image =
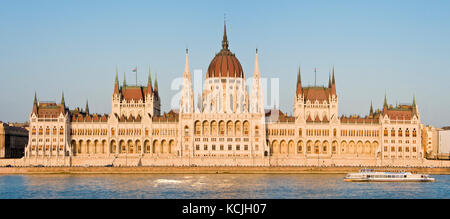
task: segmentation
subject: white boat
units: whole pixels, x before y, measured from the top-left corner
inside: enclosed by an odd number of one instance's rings
[[[420,174],[408,172],[400,171],[402,172],[390,172],[376,171],[372,169],[362,169],[357,173],[349,173],[344,179],[344,181],[349,182],[434,182],[436,179],[432,178],[425,174]]]

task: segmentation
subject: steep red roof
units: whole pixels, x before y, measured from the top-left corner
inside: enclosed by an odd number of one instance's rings
[[[329,97],[331,93],[331,89],[330,88],[320,87],[306,87],[302,89],[305,97],[305,101],[309,100],[312,102],[318,100],[319,102],[323,102],[324,101],[328,102]]]
[[[145,98],[144,100],[145,95],[147,92],[147,87],[126,86],[125,88],[122,88],[121,92],[124,100],[129,101],[133,100],[136,101],[142,100],[144,102]]]

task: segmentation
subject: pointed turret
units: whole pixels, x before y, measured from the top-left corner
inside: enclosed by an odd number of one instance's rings
[[[387,99],[387,95],[385,94],[384,102],[383,107],[383,114],[385,114],[387,112],[388,108]]]
[[[334,66],[333,65],[332,73],[332,77],[331,86],[332,94],[337,95],[336,91],[335,78]]]
[[[302,91],[301,78],[301,71],[299,66],[298,70],[297,81],[297,88],[296,93],[297,97],[298,95],[302,95]]]
[[[155,79],[153,91],[156,96],[158,96],[158,88],[157,77],[157,73],[155,73]]]
[[[328,80],[329,84],[328,82],[328,88],[331,88],[331,70],[329,73],[329,82]]]
[[[256,49],[255,62],[254,77],[260,78],[259,62],[258,55],[258,49]]]
[[[88,100],[86,101],[86,105],[85,109],[86,115],[89,115],[89,111]]]
[[[124,71],[124,73],[123,85],[122,89],[125,89],[127,85],[126,84],[126,76]]]
[[[373,105],[371,100],[371,103],[369,115],[372,116],[373,116]]]
[[[414,94],[413,96],[413,100],[412,107],[416,108],[414,107],[416,107],[415,96]]]
[[[37,114],[38,112],[38,106],[37,95],[35,91],[35,93],[33,105],[33,109],[32,113],[33,113]]]
[[[65,106],[64,92],[62,92],[61,105]]]
[[[258,50],[256,47],[255,62],[252,89],[250,101],[250,112],[255,113],[262,113],[264,112],[264,108],[263,103],[261,91],[261,82],[260,77],[259,59]]]
[[[114,94],[119,94],[119,86],[118,75],[118,71],[116,66],[116,72],[115,81],[114,90]]]
[[[150,67],[149,65],[149,69],[148,82],[147,89],[147,93],[151,95],[153,94],[153,89],[152,85],[151,72]]]
[[[188,53],[188,49],[186,48],[185,62],[185,66],[184,75],[185,77],[189,77],[190,78],[189,62]]]

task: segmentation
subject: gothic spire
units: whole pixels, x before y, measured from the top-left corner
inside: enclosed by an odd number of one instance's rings
[[[332,79],[331,84],[332,94],[336,95],[337,94],[336,91],[335,78],[334,67],[333,65],[332,72]]]
[[[387,100],[387,96],[385,93],[384,103],[383,107],[386,108],[388,108]]]
[[[369,115],[372,116],[373,114],[373,105],[371,100],[371,103]]]
[[[37,94],[35,90],[34,103],[32,104],[37,105]]]
[[[118,74],[117,65],[116,67],[116,74],[115,79],[114,90],[114,94],[118,94],[119,92],[119,87]]]
[[[86,110],[86,115],[89,115],[89,111],[88,100],[86,101],[86,105],[85,112]]]
[[[157,75],[156,71],[155,73],[155,78],[154,87],[154,91],[157,92],[158,90]]]
[[[301,74],[300,65],[298,69],[297,82],[297,87],[296,94],[298,95],[302,94],[301,78]]]
[[[188,49],[186,48],[185,62],[185,66],[184,75],[189,77],[190,78],[189,62],[188,53]]]
[[[331,88],[331,70],[329,73],[329,82],[328,80],[329,84],[328,82],[328,88]]]
[[[413,101],[412,106],[415,107],[416,107],[415,96],[414,94],[413,97]]]
[[[124,89],[127,85],[126,84],[126,80],[125,71],[124,73],[123,86]]]
[[[149,66],[149,71],[148,80],[147,93],[152,94],[153,89],[152,86],[151,72],[150,65]]]
[[[62,92],[61,105],[65,106],[64,92]]]
[[[38,109],[37,96],[36,92],[35,90],[35,95],[34,100],[32,113],[38,114],[36,113],[38,113]]]
[[[259,64],[258,53],[258,49],[256,48],[255,62],[254,77],[258,77],[258,78],[260,77]]]
[[[116,69],[114,70],[116,70],[115,83],[116,84],[118,84],[118,69],[116,65]]]

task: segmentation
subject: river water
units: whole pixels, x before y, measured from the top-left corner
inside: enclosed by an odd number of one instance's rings
[[[0,175],[0,199],[45,198],[68,199],[76,198],[89,199],[107,198],[105,199],[124,198],[167,199],[165,198],[183,199],[187,198],[230,199],[238,198],[243,199],[285,199],[340,198],[351,199],[355,198],[370,199],[374,198],[391,199],[405,198],[409,199],[424,198],[450,198],[450,175],[432,175],[437,182],[425,183],[365,183],[343,182],[344,174],[49,174],[37,175]]]

